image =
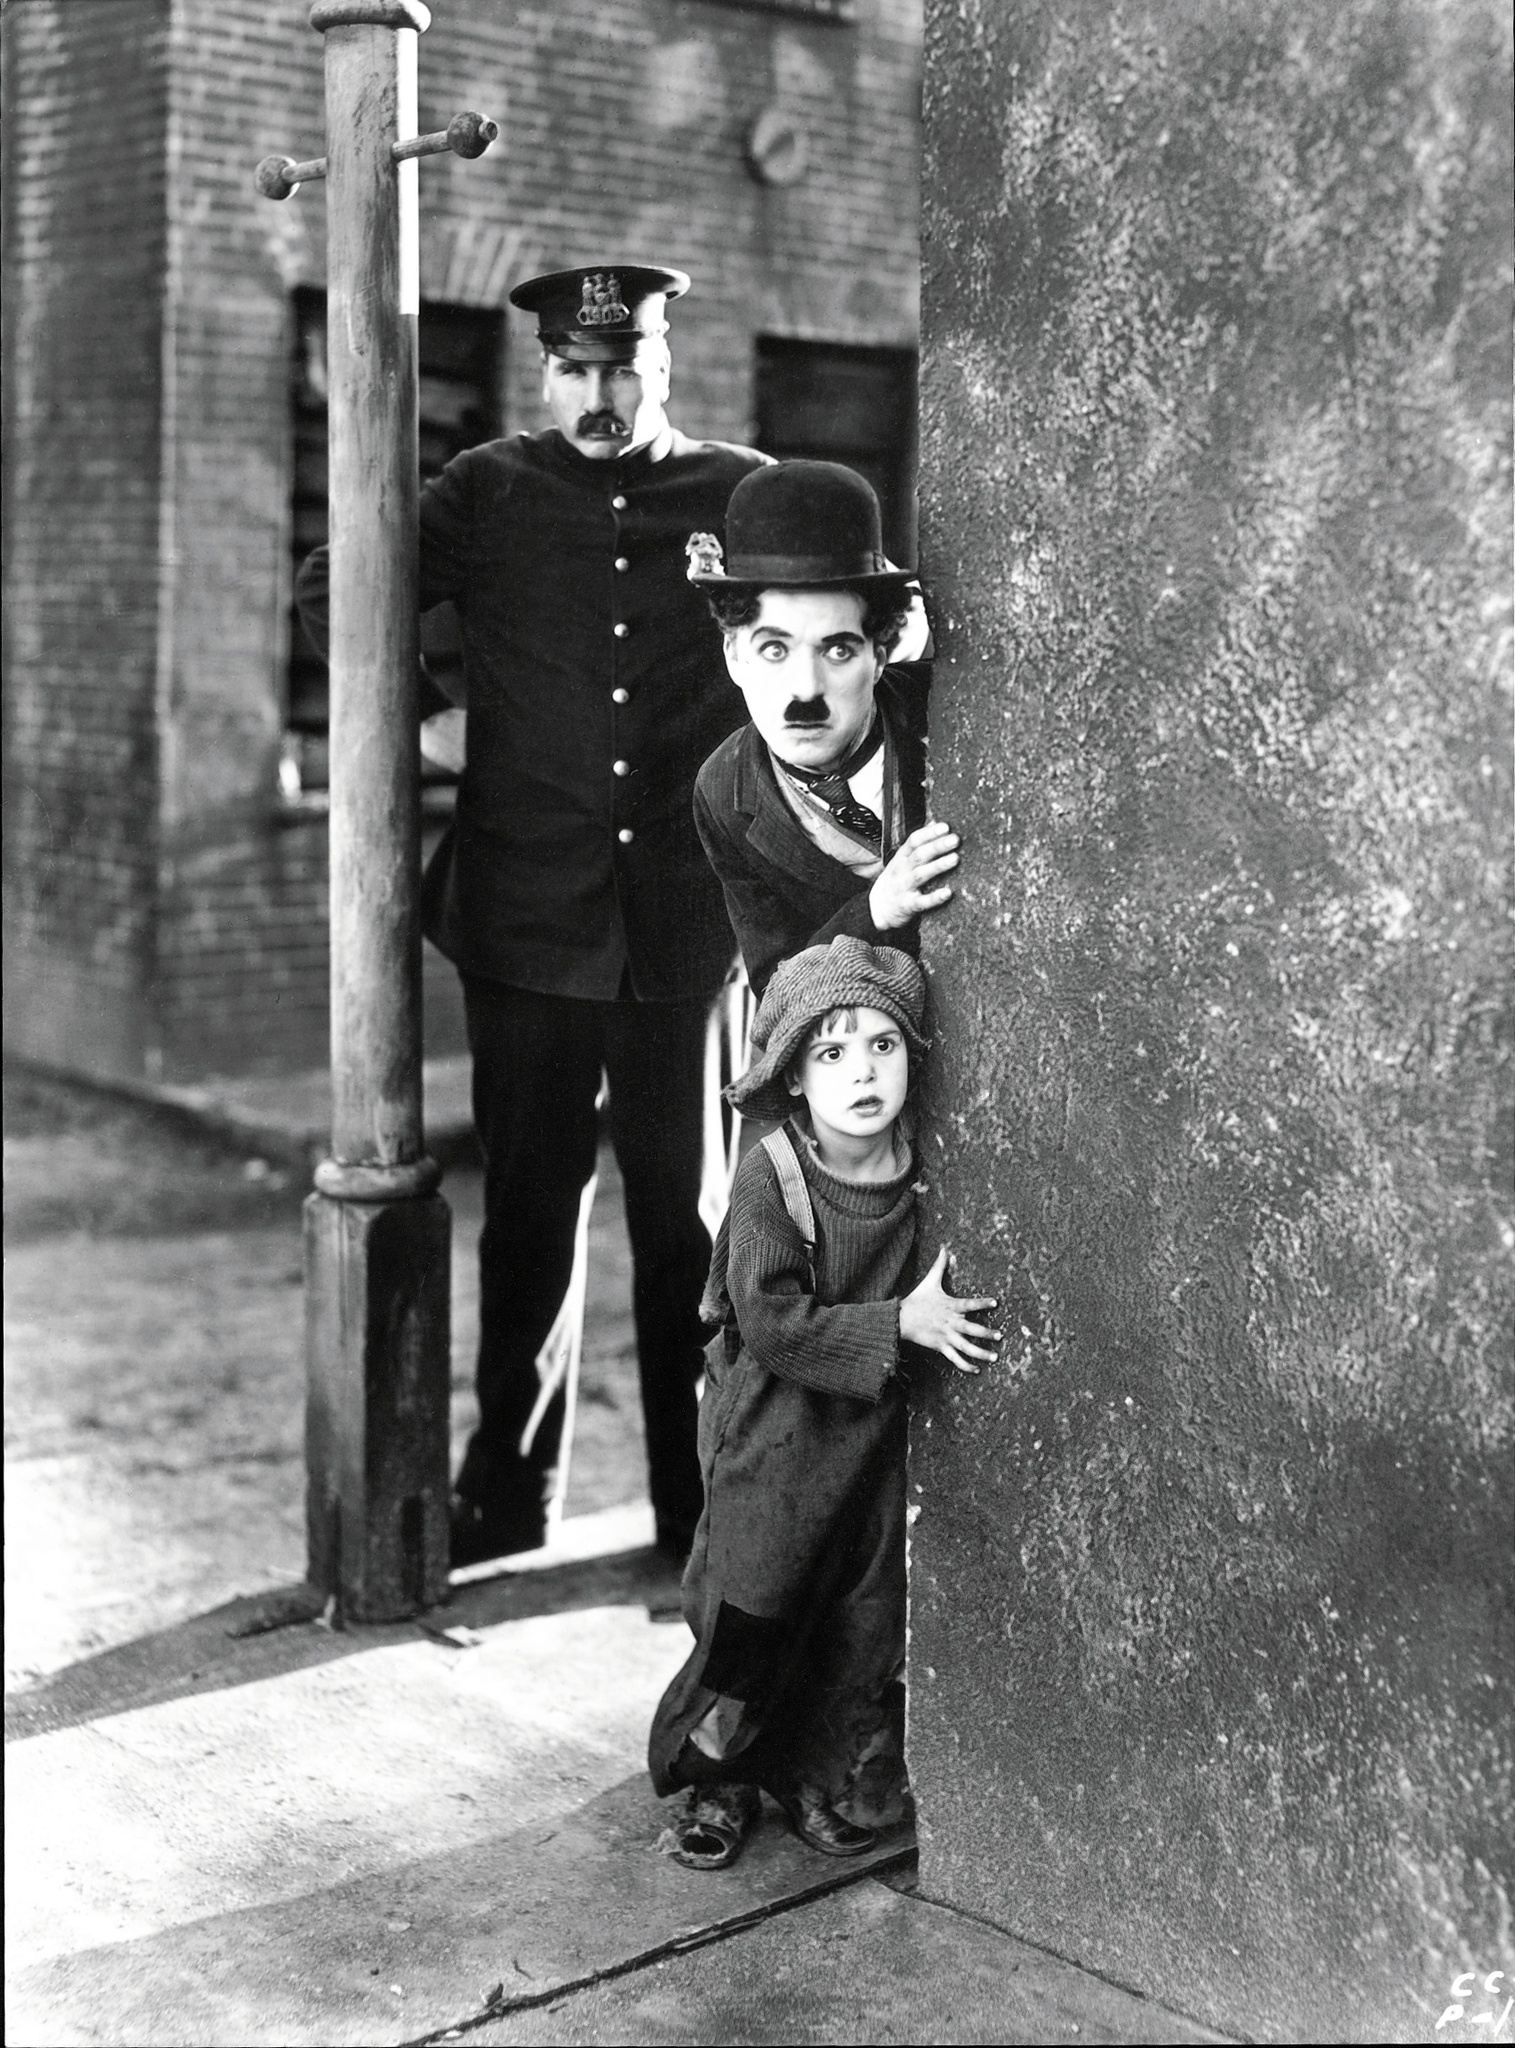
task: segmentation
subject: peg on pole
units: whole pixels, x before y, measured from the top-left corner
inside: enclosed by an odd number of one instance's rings
[[[448,152],[468,160],[481,156],[498,136],[498,127],[494,121],[475,112],[465,111],[454,116],[447,129],[397,142],[393,145],[392,154],[395,162]]]
[[[280,155],[271,155],[260,161],[255,172],[255,185],[262,197],[277,201],[287,199],[304,183],[325,179],[327,169],[325,157],[301,162]]]
[[[473,111],[465,111],[455,116],[446,129],[392,143],[391,156],[396,163],[448,151],[468,160],[479,157],[498,136],[498,126],[494,121]],[[260,162],[255,172],[255,185],[262,196],[279,202],[291,196],[302,183],[324,180],[328,171],[325,157],[300,162],[274,154]]]
[[[449,1215],[423,1143],[421,1080],[420,786],[418,741],[418,227],[415,159],[445,151],[476,158],[499,133],[484,115],[462,113],[436,134],[415,135],[417,38],[431,20],[423,0],[313,0],[310,25],[325,35],[326,157],[265,157],[254,177],[264,197],[284,201],[303,183],[325,179],[328,223],[328,364],[330,477],[330,811],[332,1156],[318,1167],[305,1214],[309,1578],[347,1619],[396,1619],[437,1602],[448,1584]]]

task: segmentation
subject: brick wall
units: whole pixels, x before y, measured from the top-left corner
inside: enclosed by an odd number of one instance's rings
[[[290,289],[298,282],[321,282],[322,188],[313,186],[284,208],[259,199],[250,180],[256,161],[272,152],[321,153],[320,44],[301,0],[266,6],[216,0],[175,0],[172,121],[176,192],[168,285],[174,330],[173,500],[175,511],[169,734],[158,970],[165,1067],[176,1076],[321,1065],[326,1056],[326,871],[324,819],[282,820],[275,801],[288,599]]]
[[[5,586],[5,985],[7,1041],[33,1056],[109,1072],[140,1072],[154,1056],[150,998],[159,781],[157,736],[162,296],[165,232],[166,0],[35,0],[5,13],[5,476],[8,528]]]
[[[688,431],[744,440],[751,433],[753,340],[759,332],[841,342],[913,345],[916,322],[916,155],[919,30],[915,0],[860,0],[857,23],[845,27],[708,0],[574,0],[506,8],[491,0],[439,0],[420,46],[420,124],[434,128],[468,105],[499,117],[503,139],[479,162],[432,158],[421,166],[423,295],[435,300],[500,308],[511,285],[534,270],[620,252],[667,258],[694,274],[696,290],[674,310],[674,416]],[[172,1077],[319,1062],[325,1058],[324,833],[321,819],[281,817],[276,794],[288,596],[290,291],[324,281],[324,209],[319,185],[278,206],[255,195],[250,171],[266,153],[321,153],[321,38],[308,29],[308,0],[171,0],[171,104],[163,116],[171,175],[161,269],[172,378],[165,455],[171,487],[161,696],[162,824],[155,992],[163,1071]],[[811,142],[807,176],[789,187],[761,187],[744,166],[743,141],[758,111],[773,103],[793,114]],[[528,323],[512,313],[504,377],[506,431],[539,427],[537,358]],[[428,1050],[460,1046],[461,1016],[450,971],[428,954]],[[137,0],[102,0],[126,16]]]

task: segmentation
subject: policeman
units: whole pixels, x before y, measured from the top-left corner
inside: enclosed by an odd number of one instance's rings
[[[549,430],[467,449],[422,491],[421,609],[451,600],[461,619],[468,736],[454,822],[428,868],[422,895],[426,934],[461,971],[473,1067],[473,1110],[485,1161],[485,1217],[480,1243],[479,1421],[454,1486],[454,1565],[540,1545],[562,1407],[550,1410],[524,1457],[519,1444],[538,1394],[536,1358],[567,1290],[580,1194],[596,1162],[598,1088],[607,1077],[609,1128],[623,1177],[634,1272],[633,1304],[657,1543],[675,1559],[686,1554],[700,1510],[695,1388],[701,1361],[698,1309],[710,1248],[699,1214],[704,1021],[735,950],[719,887],[695,835],[691,790],[700,763],[741,718],[741,702],[726,680],[720,635],[685,571],[690,531],[720,527],[734,484],[766,459],[749,448],[686,438],[665,417],[670,371],[665,306],[690,286],[677,269],[610,263],[538,276],[510,292],[511,303],[536,315]],[[309,556],[298,583],[302,616],[324,646],[327,550]]]

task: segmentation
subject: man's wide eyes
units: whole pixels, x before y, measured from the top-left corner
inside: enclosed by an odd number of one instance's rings
[[[859,651],[857,645],[846,642],[833,642],[826,645],[823,650],[825,660],[832,665],[843,666],[855,659]],[[759,657],[774,664],[786,660],[789,649],[785,642],[776,641],[758,642],[755,649]]]

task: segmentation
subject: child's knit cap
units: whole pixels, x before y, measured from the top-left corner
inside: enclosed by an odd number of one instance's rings
[[[828,945],[809,948],[779,964],[759,1004],[751,1032],[752,1066],[725,1090],[727,1098],[748,1117],[761,1120],[784,1118],[793,1106],[783,1077],[811,1026],[835,1011],[868,1007],[883,1012],[898,1023],[914,1053],[926,1050],[923,1025],[926,985],[921,968],[911,956],[891,946],[872,946],[852,935],[838,935]]]

